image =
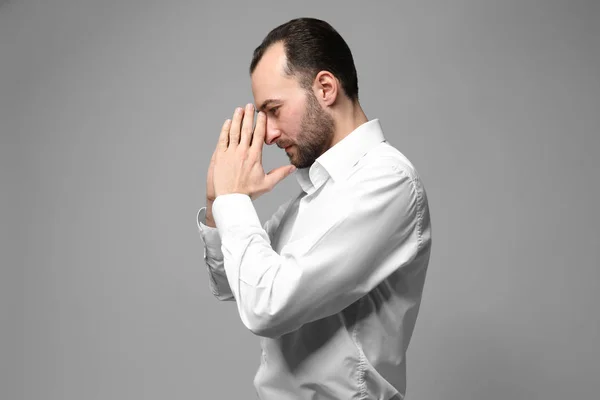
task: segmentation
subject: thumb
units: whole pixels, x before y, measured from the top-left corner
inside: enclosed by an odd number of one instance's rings
[[[267,174],[266,179],[269,187],[272,188],[296,170],[296,167],[293,165],[286,165],[272,170]]]

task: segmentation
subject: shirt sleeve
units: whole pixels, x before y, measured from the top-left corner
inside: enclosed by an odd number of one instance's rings
[[[339,312],[369,292],[394,271],[410,263],[417,255],[421,242],[420,211],[422,200],[415,177],[393,164],[385,168],[370,166],[361,168],[338,187],[320,213],[318,220],[308,222],[311,227],[306,234],[286,244],[278,255],[271,247],[268,234],[262,229],[249,196],[237,193],[218,196],[213,204],[213,213],[222,243],[224,267],[233,295],[237,300],[238,311],[244,325],[256,335],[275,338],[299,328],[304,324]]]
[[[217,228],[211,227],[206,225],[206,207],[202,207],[197,214],[197,227],[204,245],[204,253],[203,257],[206,265],[209,277],[209,287],[216,298],[222,301],[235,301],[225,271],[223,254],[221,249],[222,245],[220,236]],[[283,215],[291,201],[287,201],[286,203],[282,204],[265,224],[263,228],[267,234],[270,243]]]
[[[213,294],[218,300],[225,301],[234,301],[235,299],[232,293],[225,273],[223,255],[221,249],[221,240],[217,228],[210,227],[205,225],[206,219],[206,207],[202,207],[198,212],[197,217],[197,223],[200,235],[204,244],[204,259],[207,269],[209,277],[209,286]]]

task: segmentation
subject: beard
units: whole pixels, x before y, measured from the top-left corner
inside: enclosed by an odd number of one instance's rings
[[[288,155],[291,163],[297,168],[307,168],[311,166],[319,156],[321,156],[330,146],[333,136],[335,128],[335,124],[332,116],[327,113],[320,105],[314,94],[311,90],[307,90],[306,110],[302,117],[297,142],[295,143],[296,153],[292,149]]]

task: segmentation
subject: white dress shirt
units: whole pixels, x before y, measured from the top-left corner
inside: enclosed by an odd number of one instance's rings
[[[294,172],[302,191],[280,206],[262,227],[249,195],[237,193],[218,196],[213,203],[213,214],[217,229],[204,225],[206,208],[201,208],[197,215],[198,228],[204,244],[204,258],[208,268],[210,289],[218,299],[236,301],[240,319],[248,329],[261,338],[262,359],[254,380],[257,395],[263,400],[334,399],[403,399],[406,391],[406,351],[415,325],[431,250],[431,227],[427,196],[420,178],[411,162],[385,139],[378,118],[364,123],[320,156],[310,168],[299,169]]]

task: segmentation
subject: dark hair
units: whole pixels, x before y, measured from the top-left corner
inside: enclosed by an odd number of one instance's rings
[[[255,68],[267,49],[272,45],[279,42],[283,42],[287,63],[284,69],[285,76],[298,76],[300,84],[304,89],[309,90],[318,72],[326,70],[332,73],[340,82],[344,92],[353,101],[358,100],[358,79],[351,51],[347,44],[338,32],[327,22],[314,18],[305,17],[293,19],[277,27],[270,31],[259,46],[254,50],[250,68],[250,75],[254,72]]]

